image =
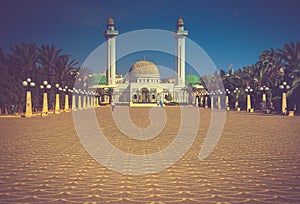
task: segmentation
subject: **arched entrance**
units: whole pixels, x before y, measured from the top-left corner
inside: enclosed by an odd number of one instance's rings
[[[149,101],[149,90],[147,88],[143,88],[141,89],[142,97],[141,98],[143,103],[148,103]]]

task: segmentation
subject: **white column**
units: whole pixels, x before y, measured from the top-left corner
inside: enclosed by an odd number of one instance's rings
[[[72,110],[75,111],[76,111],[76,97],[74,93],[72,95]]]
[[[81,106],[82,102],[81,95],[78,95],[78,110],[82,110],[82,104]]]
[[[284,92],[283,91],[282,98],[282,112],[283,114],[287,114],[287,94]]]
[[[225,104],[226,102],[226,110],[230,110],[229,97],[230,96],[226,95]]]
[[[247,94],[247,111],[250,112],[251,112],[251,95],[249,94]]]
[[[184,23],[182,19],[180,18],[179,17],[177,24],[177,29],[175,33],[176,39],[176,78],[175,76],[176,81],[175,84],[179,86],[185,86],[185,41],[187,34],[188,36],[188,31],[184,30]]]
[[[43,103],[42,116],[47,116],[48,114],[48,102],[47,98],[48,100],[47,94],[48,93],[44,92],[43,97]]]
[[[88,109],[91,108],[90,105],[90,96],[87,96],[87,107]]]
[[[65,94],[65,106],[64,111],[66,112],[70,112],[69,105],[69,99],[68,94]]]
[[[217,100],[218,105],[218,109],[221,109],[221,97],[222,96],[218,95]]]
[[[177,36],[177,48],[176,53],[177,57],[176,68],[176,85],[183,86],[185,85],[185,36]]]
[[[26,110],[25,117],[32,117],[32,104],[31,93],[32,92],[28,91],[26,93]]]
[[[118,35],[118,31],[114,29],[114,22],[112,18],[109,18],[107,23],[106,25],[107,29],[104,33],[105,38],[106,36],[107,44],[107,70],[106,74],[107,82],[106,80],[107,85],[111,85],[114,86],[115,84],[116,66],[116,38]]]
[[[83,97],[83,109],[87,109],[86,98],[85,94]]]
[[[108,71],[107,73],[108,85],[110,85],[114,86],[115,84],[116,66],[116,39],[114,36],[107,39],[107,63]]]
[[[61,113],[60,112],[60,102],[59,101],[60,97],[58,93],[55,95],[55,109],[54,113],[57,114]]]
[[[211,95],[211,109],[214,109],[214,96]]]

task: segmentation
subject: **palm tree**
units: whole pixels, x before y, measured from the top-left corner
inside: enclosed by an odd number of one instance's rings
[[[56,65],[58,59],[62,50],[63,49],[56,49],[53,44],[50,45],[42,45],[41,48],[40,50],[39,48],[40,56],[38,60],[38,61],[41,65],[43,67],[41,67],[47,75],[47,77],[50,83],[51,84],[53,85],[58,82],[58,79],[55,79],[57,74]]]
[[[282,66],[281,59],[278,53],[277,53],[272,49],[270,50],[265,50],[260,54],[259,58],[258,67],[259,65],[258,73],[259,85],[265,85],[269,87],[277,87],[279,83],[278,79],[282,78]]]
[[[295,67],[291,73],[292,79],[291,88],[288,92],[288,98],[289,96],[291,100],[298,108],[299,110],[300,106],[300,68],[298,67]],[[300,62],[300,60],[298,60],[298,65]]]
[[[300,77],[300,42],[299,40],[296,44],[293,42],[287,43],[285,44],[283,49],[279,49],[279,53],[281,58],[282,59],[285,73],[284,74],[284,80],[285,80],[290,84],[292,84],[292,88],[288,91],[288,95],[290,98],[292,103],[298,105],[296,106],[300,107]],[[289,109],[293,108],[294,107],[290,107]]]
[[[228,73],[227,73],[223,70],[221,70],[220,73],[224,86],[225,89],[233,90],[237,87],[240,87],[241,83],[242,85],[240,78],[238,74],[237,73],[239,72],[234,72],[231,70],[230,69]]]
[[[16,110],[20,110],[20,109],[19,105],[22,100],[22,95],[21,95],[17,85],[18,79],[18,77],[16,77],[9,72],[8,63],[7,57],[6,57],[1,48],[0,49],[0,73],[1,71],[0,80],[0,114],[3,113],[7,114],[8,112],[9,107],[13,105],[18,109]]]
[[[8,97],[8,95],[7,95],[10,91],[7,87],[7,85],[10,85],[7,82],[8,72],[6,64],[5,54],[3,52],[1,48],[0,49],[0,73],[1,71],[0,80],[0,114],[9,112],[7,110],[7,103],[9,102]]]
[[[279,55],[283,62],[283,65],[285,69],[285,73],[287,76],[285,77],[292,77],[293,70],[296,70],[300,68],[300,63],[299,65],[300,57],[300,42],[299,40],[296,44],[293,42],[287,43],[285,44],[283,49],[279,49]]]
[[[55,65],[56,67],[56,76],[59,80],[61,85],[63,86],[68,85],[69,87],[73,86],[74,80],[73,82],[74,76],[73,78],[72,73],[76,70],[75,66],[79,63],[74,60],[69,60],[70,55],[62,55],[64,56],[59,56]]]
[[[21,44],[17,44],[13,47],[11,49],[13,53],[8,56],[14,61],[15,65],[16,66],[20,67],[24,78],[27,77],[33,77],[34,71],[37,67],[37,61],[40,55],[38,51],[38,47],[34,44],[36,43],[29,43],[27,44],[23,43]]]

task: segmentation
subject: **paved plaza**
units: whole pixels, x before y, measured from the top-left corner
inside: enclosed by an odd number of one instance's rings
[[[170,203],[300,203],[300,135],[299,130],[300,116],[293,117],[229,111],[226,116],[226,121],[223,133],[215,149],[204,161],[200,161],[198,156],[209,128],[211,110],[200,108],[200,123],[197,136],[191,148],[184,157],[170,167],[158,173],[137,176],[118,173],[106,168],[94,160],[83,147],[76,133],[72,113],[50,114],[46,117],[20,118],[0,118],[0,149],[1,153],[0,166],[0,203]],[[127,137],[120,132],[115,124],[109,107],[96,108],[96,115],[99,123],[108,140],[115,146],[126,152],[139,155],[153,153],[162,149],[173,140],[179,128],[180,120],[180,114],[179,109],[174,107],[164,108],[168,121],[160,135],[149,140],[138,140]],[[145,128],[150,124],[149,115],[150,108],[130,108],[131,118],[135,125],[141,128]]]

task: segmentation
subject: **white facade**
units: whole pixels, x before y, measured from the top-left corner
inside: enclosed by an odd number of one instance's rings
[[[162,83],[158,68],[151,62],[143,60],[135,63],[130,67],[128,77],[120,83],[116,83],[116,38],[118,34],[114,27],[114,21],[110,18],[107,24],[107,29],[104,34],[107,41],[107,63],[106,82],[106,86],[113,89],[113,93],[111,96],[111,100],[113,100],[117,103],[132,104],[156,104],[160,101],[167,103],[171,102],[184,103],[188,103],[188,98],[189,94],[186,88],[185,81],[185,39],[188,34],[188,32],[184,30],[184,25],[183,20],[179,17],[177,24],[177,31],[175,32],[176,42],[176,65],[175,72],[176,70],[175,83]]]

